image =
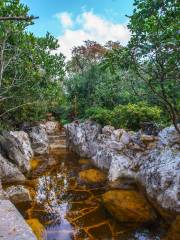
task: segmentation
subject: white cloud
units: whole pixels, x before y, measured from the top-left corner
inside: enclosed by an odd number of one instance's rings
[[[60,22],[64,28],[68,28],[73,26],[73,22],[71,18],[71,14],[67,12],[61,12],[63,13],[59,13],[55,15],[60,21]]]
[[[130,37],[130,33],[126,25],[124,24],[115,24],[97,15],[96,15],[92,12],[83,12],[83,13],[77,16],[75,22],[75,24],[79,26],[77,29],[71,29],[72,23],[71,25],[66,24],[66,26],[64,29],[64,33],[58,38],[60,46],[59,50],[57,50],[61,52],[69,59],[71,56],[71,51],[74,46],[82,45],[85,40],[91,40],[96,41],[101,44],[105,44],[106,42],[110,40],[115,41],[119,41],[123,45],[127,44],[128,41]]]

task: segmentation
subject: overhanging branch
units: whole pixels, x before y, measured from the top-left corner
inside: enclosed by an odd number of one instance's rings
[[[6,16],[4,17],[0,16],[0,21],[5,21],[9,20],[16,21],[29,21],[34,20],[39,18],[40,17],[30,16]]]

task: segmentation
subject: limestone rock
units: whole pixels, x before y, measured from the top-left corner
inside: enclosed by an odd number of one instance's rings
[[[49,142],[46,130],[46,126],[42,124],[41,124],[38,126],[32,127],[30,131],[29,132],[30,139],[32,144],[32,147],[34,151],[34,153],[39,154],[45,154],[49,152]]]
[[[136,223],[142,223],[149,222],[155,220],[156,216],[153,210],[149,205],[145,198],[139,193],[135,191],[123,190],[112,190],[103,194],[103,201],[107,209],[115,218],[121,222]]]
[[[172,125],[169,127],[165,128],[161,131],[160,131],[158,135],[160,140],[159,142],[160,144],[165,146],[169,146],[173,145],[177,143],[178,144],[180,144],[180,138],[174,126]],[[177,125],[180,127],[180,124]]]
[[[138,173],[138,177],[141,184],[145,186],[147,194],[150,198],[155,199],[161,207],[180,213],[180,202],[179,197],[180,191],[179,187],[180,171],[180,152],[176,149],[167,147],[163,148],[152,149],[147,156],[142,158],[140,162],[142,161],[142,165],[141,165]]]
[[[9,160],[5,158],[0,154],[0,180],[1,178],[2,182],[7,183],[20,181],[24,181],[25,180],[25,176],[22,173],[13,163],[9,162]]]
[[[109,148],[111,148],[111,149],[119,151],[123,149],[124,148],[124,144],[120,142],[112,141],[111,140],[108,144]]]
[[[0,238],[3,240],[37,240],[36,236],[34,234],[31,229],[25,221],[21,215],[12,203],[8,200],[0,200],[0,217],[1,215],[0,222]]]
[[[79,175],[80,179],[91,183],[95,183],[98,182],[96,183],[102,182],[106,180],[106,177],[104,173],[96,169],[87,169],[89,170],[84,170],[80,172],[79,171]]]
[[[28,189],[27,189],[23,186],[21,185],[17,185],[19,186],[12,186],[7,188],[6,191],[7,195],[9,198],[14,204],[22,202],[27,202],[32,200]]]
[[[24,172],[28,172],[30,169],[30,165],[29,161],[33,154],[30,142],[28,136],[25,132],[21,131],[17,132],[18,131],[13,132],[9,132],[5,131],[0,133],[0,153],[6,158],[7,158],[13,163],[18,166],[21,171]]]
[[[67,145],[69,148],[71,150],[75,152],[80,156],[84,158],[88,158],[94,156],[96,153],[96,149],[94,145],[95,144],[94,140],[95,141],[99,133],[101,132],[102,128],[100,125],[92,121],[90,121],[88,120],[87,122],[81,123],[74,122],[70,124],[68,124],[64,126],[66,134],[67,140],[66,138]]]
[[[132,162],[127,156],[120,154],[122,155],[118,155],[114,156],[111,162],[110,168],[109,171],[109,180],[112,181],[113,181],[119,178],[119,177],[124,178],[122,177],[130,178],[128,177],[132,178],[136,176],[136,173],[131,170]]]
[[[10,134],[14,136],[19,141],[22,146],[24,153],[24,168],[28,170],[29,172],[30,168],[30,162],[29,162],[30,160],[33,156],[33,152],[30,141],[29,137],[27,133],[23,131],[11,131]]]
[[[131,139],[130,135],[126,132],[123,132],[122,136],[121,134],[120,142],[125,145],[128,145],[130,143]]]
[[[111,136],[111,139],[114,141],[120,141],[120,139],[123,133],[125,133],[125,130],[123,129],[117,129],[115,130],[114,130]]]
[[[154,205],[162,207],[165,210],[172,211],[176,213],[180,213],[179,187],[180,169],[180,150],[179,137],[174,127],[172,126],[162,130],[157,137],[144,135],[143,137],[141,131],[136,133],[126,132],[125,130],[121,129],[114,130],[109,126],[104,129],[102,135],[101,127],[97,124],[91,121],[87,121],[79,124],[73,123],[66,125],[66,129],[67,141],[70,149],[81,156],[91,158],[95,165],[100,168],[109,170],[109,180],[115,180],[119,178],[130,178],[145,188],[149,201],[153,201]]]
[[[115,129],[113,126],[107,125],[108,126],[104,126],[102,129],[102,134],[109,135],[110,136]]]

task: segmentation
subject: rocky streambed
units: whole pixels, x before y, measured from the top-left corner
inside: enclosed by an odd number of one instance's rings
[[[138,213],[143,212],[143,204],[144,206],[144,216],[148,216],[148,220],[158,218],[164,221],[171,226],[171,233],[164,239],[180,239],[179,231],[180,221],[179,223],[180,205],[180,139],[173,125],[164,129],[156,136],[146,134],[141,131],[137,132],[129,132],[122,129],[115,129],[111,126],[106,126],[103,128],[97,123],[91,121],[87,121],[83,123],[74,122],[65,126],[67,137],[67,142],[70,149],[82,157],[86,157],[91,158],[95,166],[101,169],[105,169],[108,173],[108,178],[112,183],[121,184],[122,179],[128,179],[138,186],[139,192],[141,192],[148,202],[144,203],[139,193],[135,192],[132,198],[137,200],[132,203],[130,200],[132,195],[128,193],[113,191],[106,193],[107,199],[104,201],[112,204],[108,208],[109,212],[121,222],[131,221],[126,219],[128,211],[122,202],[129,203],[131,207],[130,214],[132,221],[138,221]],[[154,208],[154,214],[147,215],[149,207]],[[141,221],[139,222],[146,222],[145,218]],[[141,207],[137,204],[142,203]]]
[[[135,133],[120,129],[116,130],[110,126],[102,127],[94,122],[88,121],[84,123],[73,123],[65,126],[66,134],[59,130],[58,122],[49,122],[24,129],[26,131],[4,132],[0,134],[0,174],[3,185],[0,189],[0,239],[15,239],[20,240],[29,239],[65,240],[72,239],[94,239],[153,240],[179,240],[179,165],[180,161],[179,152],[179,139],[173,127],[167,128],[160,132],[158,136],[147,135],[141,132]],[[67,143],[69,150],[65,149]]]

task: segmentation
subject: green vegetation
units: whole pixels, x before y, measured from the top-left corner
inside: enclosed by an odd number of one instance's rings
[[[161,125],[173,123],[179,133],[178,124],[180,120],[180,88],[178,55],[179,39],[178,19],[180,15],[180,9],[177,0],[161,0],[157,1],[143,0],[134,0],[134,14],[130,17],[129,28],[132,34],[129,44],[124,48],[119,42],[110,41],[103,46],[93,41],[86,41],[83,46],[74,47],[72,51],[72,57],[66,64],[62,54],[53,54],[58,47],[57,40],[48,33],[45,37],[39,38],[26,31],[27,26],[34,23],[31,17],[25,21],[14,21],[10,20],[0,21],[0,123],[3,127],[7,124],[14,126],[24,121],[36,121],[44,118],[46,112],[51,111],[63,123],[77,119],[91,118],[104,125],[111,124],[118,128],[122,127],[135,130],[139,128],[142,122],[150,121]],[[28,16],[29,9],[17,0],[1,0],[0,5],[0,16]]]
[[[51,51],[58,48],[57,40],[48,33],[45,37],[39,38],[26,31],[27,26],[33,24],[32,19],[25,21],[14,21],[10,20],[4,21],[0,21],[0,113],[1,125],[16,125],[24,121],[29,121],[38,120],[44,117],[44,114],[49,110],[55,106],[61,104],[62,95],[63,95],[61,83],[64,75],[64,58],[61,54],[52,55]],[[27,16],[29,9],[17,0],[4,0],[0,2],[0,16],[10,16],[14,14],[16,16]]]

